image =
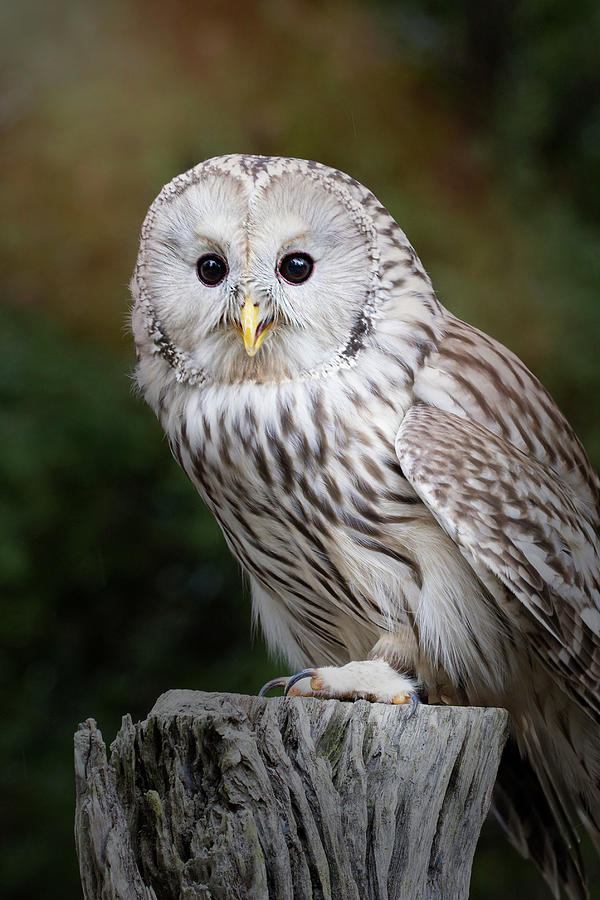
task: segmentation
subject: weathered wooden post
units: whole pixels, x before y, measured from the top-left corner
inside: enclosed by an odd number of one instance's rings
[[[74,737],[77,796],[75,833],[85,900],[180,900],[245,898],[349,900],[421,900],[433,898],[459,900],[468,896],[472,857],[487,810],[507,729],[507,712],[498,709],[421,706],[411,719],[403,707],[299,698],[272,698],[172,690],[160,697],[146,720],[136,725],[126,715],[108,761],[105,746],[93,719],[82,724]]]

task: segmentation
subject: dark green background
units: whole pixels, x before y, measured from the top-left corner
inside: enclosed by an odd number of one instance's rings
[[[253,691],[281,667],[267,660],[260,640],[251,638],[249,604],[237,566],[229,557],[217,528],[174,463],[152,414],[131,392],[132,345],[125,328],[129,279],[144,211],[163,183],[201,159],[232,150],[309,157],[342,168],[372,188],[407,231],[446,306],[510,345],[544,381],[574,424],[597,467],[600,462],[600,254],[600,3],[512,0],[386,3],[248,2],[23,0],[0,7],[2,59],[0,229],[3,299],[0,351],[2,434],[0,515],[1,679],[0,776],[4,801],[0,841],[0,888],[4,897],[66,900],[80,896],[72,838],[72,734],[79,721],[93,714],[110,741],[124,712],[143,717],[160,691],[174,687]],[[533,866],[520,860],[491,825],[484,834],[475,863],[472,898],[549,897]],[[588,854],[599,898],[597,862]]]

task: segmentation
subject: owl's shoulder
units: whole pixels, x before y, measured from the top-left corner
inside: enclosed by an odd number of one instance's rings
[[[599,481],[575,432],[547,390],[517,355],[492,337],[448,313],[445,321],[444,334],[436,350],[418,374],[415,383],[415,398],[432,406],[477,422],[553,471],[569,485],[584,503],[598,510],[599,496]]]

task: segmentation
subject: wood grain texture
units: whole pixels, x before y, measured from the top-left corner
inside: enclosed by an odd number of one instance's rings
[[[146,720],[135,725],[126,715],[108,761],[101,735],[92,719],[82,724],[74,739],[77,785],[76,838],[84,895],[89,900],[249,898],[280,900],[380,900],[467,897],[474,849],[488,808],[507,729],[507,713],[499,709],[420,706],[411,719],[403,707],[298,698],[272,698],[172,690],[160,697]]]

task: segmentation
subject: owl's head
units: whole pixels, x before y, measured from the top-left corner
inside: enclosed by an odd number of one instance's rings
[[[317,163],[289,159],[236,155],[210,159],[169,183],[152,204],[143,226],[140,252],[132,283],[134,306],[132,323],[141,362],[159,354],[174,370],[178,381],[200,381],[283,380],[345,363],[358,352],[384,299],[386,283],[381,277],[382,229],[375,226],[376,215],[386,223],[387,243],[413,252],[403,233],[371,193],[347,175]]]

